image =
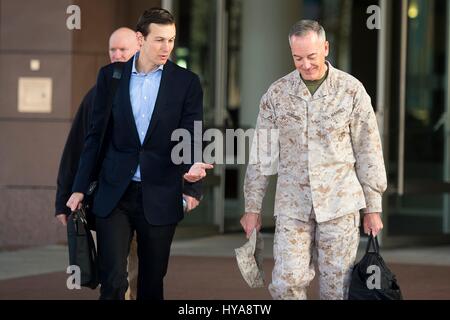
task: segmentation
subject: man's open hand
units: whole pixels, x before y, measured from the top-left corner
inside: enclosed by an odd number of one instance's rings
[[[194,164],[193,164],[187,173],[183,176],[185,180],[192,183],[200,180],[206,176],[206,170],[209,169],[213,169],[213,165],[199,162],[198,162]]]

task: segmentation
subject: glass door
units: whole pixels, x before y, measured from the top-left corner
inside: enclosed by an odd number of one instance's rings
[[[218,45],[217,30],[217,5],[215,1],[192,0],[172,0],[169,8],[175,17],[177,26],[177,35],[176,44],[172,59],[180,66],[188,69],[199,75],[203,91],[204,116],[203,131],[216,126],[218,121],[217,113],[220,106],[217,102],[217,49]],[[217,165],[213,172],[208,171],[208,176],[203,180],[204,190],[204,197],[199,206],[193,211],[186,215],[180,226],[178,233],[188,236],[197,235],[201,236],[215,233],[222,231],[221,212],[220,206],[221,200],[221,172]]]
[[[386,159],[390,186],[385,200],[387,209],[385,220],[385,242],[391,244],[436,242],[440,239],[448,242],[449,197],[450,187],[448,147],[449,135],[448,90],[449,36],[449,0],[403,0],[390,2],[392,6],[391,78],[390,103],[386,112],[388,133],[385,138]]]

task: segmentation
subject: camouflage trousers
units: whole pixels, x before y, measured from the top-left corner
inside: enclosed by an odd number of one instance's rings
[[[322,223],[316,223],[313,211],[308,222],[282,216],[276,217],[276,226],[274,240],[274,254],[275,264],[272,274],[272,282],[269,286],[269,290],[272,297],[277,300],[302,300],[307,299],[307,289],[315,274],[315,263],[318,263],[320,290],[320,299],[331,300],[342,300],[348,298],[348,290],[359,242],[359,231],[360,217],[359,212],[347,215]]]

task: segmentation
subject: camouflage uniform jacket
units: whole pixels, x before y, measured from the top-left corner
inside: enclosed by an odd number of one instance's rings
[[[376,118],[369,96],[360,82],[349,74],[334,68],[327,62],[329,69],[327,78],[312,96],[296,70],[272,84],[261,100],[254,141],[262,129],[278,129],[278,144],[279,154],[276,167],[278,175],[274,215],[284,215],[304,221],[308,220],[313,207],[317,223],[328,221],[365,208],[364,212],[382,212],[382,195],[387,185],[382,149]],[[248,165],[244,184],[245,212],[260,212],[269,177],[258,160]],[[254,146],[251,152],[254,157]]]

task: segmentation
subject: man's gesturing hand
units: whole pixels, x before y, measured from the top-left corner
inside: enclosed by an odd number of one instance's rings
[[[206,176],[206,170],[208,169],[212,169],[214,165],[198,162],[194,164],[193,164],[189,170],[190,171],[185,174],[184,175],[184,179],[191,183],[196,182],[200,180]]]

